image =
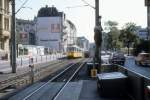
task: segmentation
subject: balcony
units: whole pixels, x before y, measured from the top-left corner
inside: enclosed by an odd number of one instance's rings
[[[1,28],[0,29],[0,37],[2,37],[9,38],[10,36],[10,31],[7,31]]]
[[[5,37],[10,37],[10,31],[3,30],[2,35]]]

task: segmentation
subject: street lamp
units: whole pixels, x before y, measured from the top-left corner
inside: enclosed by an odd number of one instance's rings
[[[96,46],[95,51],[95,56],[93,60],[94,60],[94,65],[95,67],[95,62],[99,63],[99,66],[101,66],[101,51],[100,53],[101,49],[102,35],[101,19],[101,16],[99,16],[99,0],[95,0],[95,7],[92,6],[84,0],[82,0],[83,2],[95,10],[95,23],[94,34],[94,38]],[[100,69],[97,70],[100,71]]]
[[[10,42],[11,40],[10,45],[10,49],[11,47],[10,54],[10,63],[12,67],[12,73],[16,73],[16,37],[15,39],[16,35],[15,33],[16,31],[16,23],[15,19],[16,21],[15,16],[16,12],[15,11],[15,0],[12,0],[12,17],[11,22],[12,20],[11,27],[11,38]]]
[[[94,38],[96,46],[95,51],[94,65],[95,67],[95,59],[96,61],[97,62],[99,67],[97,68],[99,68],[98,71],[99,72],[100,72],[101,60],[101,49],[102,35],[101,19],[101,16],[99,16],[99,0],[95,0],[95,23],[94,34]]]
[[[11,0],[12,4],[12,15],[11,22],[12,20],[11,25],[11,32],[10,47],[10,64],[12,67],[12,73],[16,73],[16,66],[17,68],[16,63],[16,16],[15,16],[22,8],[26,8],[24,6],[27,2],[28,0],[25,1],[22,5],[17,11],[16,13],[15,10],[15,0]]]
[[[150,39],[149,34],[150,36],[150,0],[145,0],[145,6],[147,6],[147,32],[148,32],[147,36],[147,40],[149,40]]]

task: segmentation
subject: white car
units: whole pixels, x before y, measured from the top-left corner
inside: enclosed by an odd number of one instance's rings
[[[101,58],[103,62],[103,63],[108,64],[109,62],[109,57],[111,56],[104,51],[101,51]]]

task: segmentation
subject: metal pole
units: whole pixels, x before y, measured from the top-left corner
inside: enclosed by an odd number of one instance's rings
[[[99,24],[99,0],[95,0],[95,26],[98,26]]]
[[[12,73],[16,73],[16,35],[15,34],[16,30],[16,26],[15,23],[16,25],[15,20],[16,20],[15,17],[15,0],[12,0],[12,18],[11,22],[12,20],[11,27],[11,53],[10,51],[12,58],[11,56],[11,60],[12,64],[11,62],[12,69]]]
[[[100,45],[99,47],[96,43],[95,53],[94,64],[95,67],[95,62],[98,63],[98,73],[100,71],[101,61],[101,56],[100,49]],[[99,0],[95,0],[95,27],[100,26],[101,23],[99,21]]]
[[[150,36],[150,6],[147,6],[147,33],[148,31],[147,36],[147,40],[149,40],[150,39],[149,34]]]

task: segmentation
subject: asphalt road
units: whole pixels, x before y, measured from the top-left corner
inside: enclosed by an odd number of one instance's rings
[[[126,61],[124,66],[133,71],[135,71],[135,72],[147,77],[150,78],[150,66],[139,66],[135,64],[135,60],[134,57],[128,57],[127,56]]]

